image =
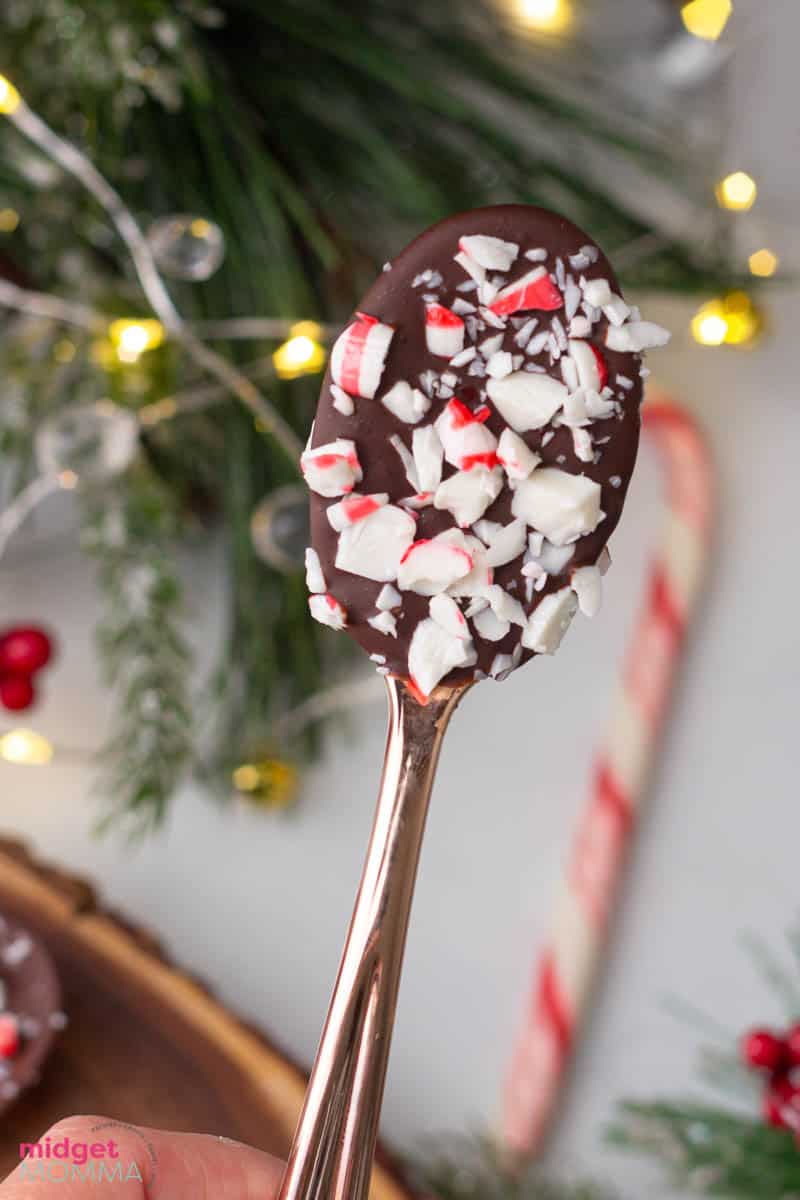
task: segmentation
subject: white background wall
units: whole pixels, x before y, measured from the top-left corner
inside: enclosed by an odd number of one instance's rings
[[[695,629],[663,755],[632,864],[605,974],[552,1152],[559,1169],[601,1172],[629,1195],[669,1193],[647,1165],[604,1148],[601,1131],[619,1097],[685,1092],[691,1088],[698,1034],[665,1011],[668,996],[690,1000],[732,1031],[776,1016],[774,998],[737,943],[741,931],[757,930],[776,940],[800,913],[797,865],[798,560],[798,399],[796,391],[800,290],[773,293],[771,335],[752,353],[699,350],[685,335],[690,305],[650,301],[647,313],[678,331],[673,346],[656,360],[659,379],[696,411],[708,429],[719,466],[722,498],[711,587]],[[556,659],[538,661],[503,685],[482,684],[467,698],[447,739],[421,868],[384,1114],[385,1135],[404,1146],[433,1131],[476,1129],[494,1118],[503,1073],[554,889],[584,797],[593,745],[600,734],[659,512],[659,474],[647,451],[616,538],[604,610],[594,622],[578,621]],[[353,740],[341,740],[308,779],[301,806],[285,817],[219,809],[193,786],[183,790],[168,830],[135,853],[116,841],[90,839],[92,772],[78,763],[33,771],[0,765],[0,830],[26,837],[42,856],[97,879],[109,900],[159,932],[179,959],[211,981],[225,1000],[272,1031],[298,1058],[310,1061],[321,1024],[367,836],[383,748],[381,705],[364,712]],[[1,573],[0,624],[22,617],[57,628],[62,651],[34,723],[53,740],[74,745],[100,744],[107,708],[90,645],[98,603],[84,564],[66,539],[44,559],[18,555]],[[800,13],[788,4],[739,5],[743,33],[734,91],[739,159],[759,176],[766,215],[790,223],[798,194],[795,55]],[[219,558],[186,561],[195,638],[205,665],[212,660],[220,635]]]

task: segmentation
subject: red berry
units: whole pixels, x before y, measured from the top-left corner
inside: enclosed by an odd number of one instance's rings
[[[800,1129],[800,1089],[789,1078],[779,1077],[771,1081],[764,1095],[762,1109],[764,1119],[770,1124],[777,1128],[790,1129],[797,1133]]]
[[[742,1039],[740,1047],[742,1059],[746,1065],[752,1068],[773,1071],[778,1070],[785,1060],[786,1048],[784,1041],[768,1030],[754,1030],[745,1035]]]
[[[35,700],[35,690],[30,678],[24,675],[2,675],[0,679],[0,705],[11,711],[23,711],[31,707]]]
[[[789,1059],[793,1065],[800,1065],[800,1022],[791,1027],[787,1033],[785,1038],[785,1042]]]
[[[33,627],[20,627],[7,631],[0,639],[0,672],[24,675],[32,675],[46,665],[52,654],[52,642],[43,630]]]
[[[9,1014],[0,1014],[0,1059],[8,1059],[14,1057],[19,1050],[20,1042],[18,1025],[16,1019]]]

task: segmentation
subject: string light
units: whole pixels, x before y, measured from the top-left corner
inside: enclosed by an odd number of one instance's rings
[[[162,323],[155,319],[118,319],[109,326],[109,336],[115,348],[118,359],[124,363],[135,363],[143,353],[161,345],[164,341],[165,333]]]
[[[686,29],[695,36],[704,40],[715,41],[721,36],[733,11],[732,0],[692,0],[682,6],[681,15]]]
[[[697,343],[704,346],[734,345],[741,348],[753,346],[763,328],[763,315],[745,292],[735,291],[707,302],[695,314],[691,323],[692,336]]]
[[[288,807],[295,798],[299,778],[296,766],[282,759],[270,758],[258,762],[242,764],[232,772],[232,781],[235,791],[256,806],[273,809],[282,809]]]
[[[21,97],[19,93],[12,83],[4,76],[0,74],[0,114],[7,115],[14,113],[21,103]]]
[[[292,326],[289,339],[282,344],[273,354],[273,361],[277,374],[284,379],[292,379],[307,373],[313,373],[322,370],[326,360],[326,350],[319,340],[322,335],[322,328],[313,321],[305,321]]]
[[[757,186],[754,179],[744,171],[736,171],[723,178],[718,184],[715,190],[717,199],[720,206],[731,211],[747,211],[753,207],[757,197]]]
[[[516,18],[528,28],[543,33],[560,33],[566,31],[572,23],[573,14],[571,5],[568,0],[515,0],[514,6]]]
[[[52,760],[54,752],[52,745],[45,737],[31,730],[23,729],[18,729],[7,732],[0,737],[0,758],[8,763],[27,766],[46,765]]]
[[[779,258],[775,253],[767,248],[763,248],[750,255],[748,262],[750,271],[754,276],[766,278],[773,276],[777,271],[779,264]]]
[[[18,212],[12,208],[0,209],[0,232],[5,233],[11,233],[15,231],[19,225],[20,221],[20,217]]]

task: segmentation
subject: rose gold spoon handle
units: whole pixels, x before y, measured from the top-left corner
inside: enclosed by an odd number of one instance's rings
[[[402,680],[386,677],[390,705],[389,726],[382,779],[371,838],[341,963],[278,1200],[364,1200],[368,1193],[410,909],[427,810],[442,741],[451,715],[472,683],[435,689],[426,707],[419,704]]]

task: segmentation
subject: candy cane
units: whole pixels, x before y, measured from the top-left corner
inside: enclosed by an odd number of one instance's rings
[[[661,453],[667,488],[667,517],[658,552],[651,567],[644,606],[626,656],[610,729],[595,761],[590,794],[558,902],[549,941],[538,963],[524,1022],[514,1051],[504,1093],[501,1133],[503,1143],[513,1156],[528,1158],[537,1152],[547,1130],[587,1008],[592,984],[601,964],[610,911],[619,883],[623,862],[660,742],[662,724],[707,561],[713,505],[714,472],[703,436],[691,415],[665,395],[655,395],[643,408],[643,430]]]

